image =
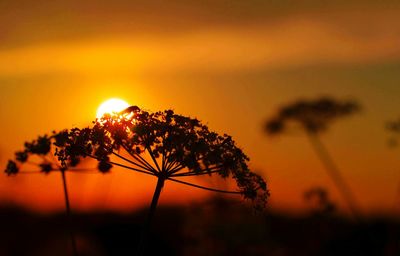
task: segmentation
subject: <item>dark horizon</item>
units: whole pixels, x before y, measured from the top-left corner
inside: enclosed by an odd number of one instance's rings
[[[399,28],[400,5],[393,1],[348,1],[322,2],[311,0],[301,2],[277,1],[178,1],[92,1],[84,3],[59,0],[50,3],[43,1],[3,1],[0,5],[0,118],[4,121],[0,127],[0,163],[2,167],[23,142],[53,130],[89,125],[96,115],[96,111],[100,104],[110,98],[118,98],[151,111],[174,109],[177,113],[198,118],[218,132],[231,134],[250,157],[251,168],[270,180],[272,194],[270,206],[301,212],[303,205],[302,193],[312,187],[324,186],[340,209],[346,211],[345,204],[304,137],[295,135],[280,139],[269,139],[263,134],[262,127],[266,119],[273,115],[281,106],[299,99],[310,100],[325,96],[358,100],[363,107],[362,113],[333,125],[329,132],[321,137],[360,202],[360,207],[365,214],[376,212],[399,212],[399,150],[387,146],[392,136],[385,128],[386,123],[399,117],[400,77],[398,71],[400,64]],[[58,177],[35,177],[33,182],[23,182],[24,178],[9,179],[1,175],[0,201],[12,201],[40,211],[61,209],[58,199],[63,195],[57,190]],[[116,175],[108,186],[105,178],[88,178],[73,187],[71,193],[77,207],[83,209],[94,209],[103,204],[98,196],[103,188],[126,180],[132,182],[143,177]],[[127,195],[139,193],[145,197],[151,193],[149,181],[145,177],[134,191],[127,185],[120,186],[122,191],[109,195],[116,201],[106,206],[116,210],[127,210],[120,205],[142,206],[147,200],[139,200]],[[196,191],[191,191],[189,197],[180,197],[181,191],[176,189],[176,193],[165,193],[165,202],[188,202],[201,198]],[[87,186],[90,193],[82,200],[78,193],[82,186]],[[53,194],[36,193],[41,186],[49,186]],[[36,203],[28,198],[33,194],[43,203]],[[79,179],[72,176],[72,183]]]

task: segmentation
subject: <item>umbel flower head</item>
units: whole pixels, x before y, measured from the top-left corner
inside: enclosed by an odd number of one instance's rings
[[[64,130],[58,133],[54,132],[49,136],[49,135],[38,136],[38,138],[30,142],[25,142],[24,149],[15,153],[15,160],[9,160],[5,172],[8,175],[15,175],[19,173],[22,166],[24,164],[38,167],[40,172],[47,174],[53,171],[64,171],[70,168],[77,166],[80,162],[79,157],[74,157],[72,156],[66,161],[62,164],[54,157],[54,153],[63,148],[62,141],[64,138],[68,138],[68,131]],[[37,171],[23,171],[26,173],[34,173]],[[33,160],[30,158],[34,158]]]
[[[339,101],[326,97],[321,99],[306,101],[308,100],[300,100],[282,107],[276,116],[266,122],[265,129],[271,135],[275,135],[283,132],[289,128],[289,124],[293,122],[301,125],[302,128],[311,133],[319,133],[325,131],[332,122],[339,118],[351,115],[360,110],[360,106],[354,101]]]
[[[250,171],[247,164],[249,159],[235,143],[231,136],[225,134],[221,135],[211,131],[197,119],[176,114],[171,110],[150,113],[135,106],[131,106],[119,114],[107,114],[95,121],[92,128],[75,129],[70,133],[64,150],[60,150],[57,154],[60,160],[65,161],[78,157],[91,157],[97,159],[101,165],[108,168],[112,165],[122,166],[135,171],[155,176],[163,181],[167,180],[219,192],[225,192],[207,188],[186,182],[179,179],[190,176],[209,175],[218,175],[224,178],[234,178],[239,190],[231,193],[242,194],[244,198],[252,200],[256,208],[264,208],[268,195],[267,185],[262,177]],[[124,160],[129,166],[110,161],[112,155]],[[125,151],[129,154],[129,158],[123,156],[120,151]]]
[[[25,142],[24,149],[15,153],[15,160],[9,160],[5,172],[9,175],[16,175],[20,170],[20,166],[24,163],[33,163],[28,161],[30,156],[34,155],[38,156],[41,161],[40,163],[34,163],[39,167],[41,172],[45,173],[49,173],[52,168],[50,159],[46,158],[49,153],[51,149],[51,139],[46,135],[42,136],[39,136],[37,139],[30,142]]]
[[[24,149],[15,153],[15,160],[9,160],[5,171],[8,176],[15,175],[22,172],[27,174],[42,173],[48,174],[54,171],[58,171],[61,175],[63,183],[64,198],[66,206],[66,212],[70,219],[71,213],[65,171],[83,171],[80,169],[74,168],[80,163],[80,159],[79,155],[71,154],[68,159],[56,158],[55,155],[66,150],[66,146],[71,144],[69,141],[72,132],[65,130],[59,132],[54,132],[50,135],[39,136],[38,138],[30,142],[26,142],[24,145]],[[77,255],[77,249],[73,232],[70,230],[71,241],[74,255]],[[35,166],[40,170],[20,170],[23,165],[27,165],[30,167]]]

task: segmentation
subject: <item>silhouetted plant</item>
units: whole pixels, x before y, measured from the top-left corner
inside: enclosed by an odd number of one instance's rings
[[[400,119],[396,120],[390,121],[386,123],[386,128],[390,133],[391,136],[388,141],[388,145],[391,147],[397,147],[398,145],[398,139],[400,135]],[[395,207],[398,207],[400,195],[400,182],[399,182],[397,191],[396,192],[396,200]]]
[[[400,118],[399,120],[395,120],[393,121],[387,122],[386,127],[386,129],[390,132],[392,136],[389,140],[389,146],[393,146],[393,147],[398,145],[398,137],[400,134]]]
[[[334,203],[330,200],[328,192],[325,188],[321,187],[314,187],[312,188],[307,190],[304,194],[304,198],[306,201],[314,204],[313,214],[318,215],[328,215],[333,213],[336,209],[336,207]]]
[[[74,129],[67,135],[62,149],[58,150],[56,154],[62,163],[78,157],[90,157],[98,160],[100,167],[107,171],[112,165],[153,176],[158,179],[147,220],[139,247],[140,254],[143,248],[146,235],[150,227],[164,183],[170,181],[198,188],[221,193],[238,194],[252,201],[255,209],[260,210],[264,207],[268,196],[267,186],[264,180],[258,175],[251,172],[248,167],[247,163],[249,159],[235,144],[231,136],[218,134],[209,130],[207,126],[202,124],[199,120],[175,114],[172,110],[151,113],[143,110],[133,105],[119,114],[107,114],[95,121],[92,128]],[[210,188],[191,183],[180,179],[187,177],[215,174],[225,178],[232,177],[240,190],[236,191],[227,191]],[[121,163],[110,160],[112,155],[125,162]],[[129,156],[124,156],[120,151],[125,151]]]
[[[76,168],[80,161],[80,157],[75,157],[71,156],[67,161],[60,162],[55,156],[55,152],[62,150],[65,144],[65,138],[68,138],[69,131],[65,130],[57,133],[55,132],[51,135],[39,136],[37,139],[30,142],[25,142],[24,149],[15,153],[15,160],[9,160],[5,171],[7,175],[12,176],[19,174],[30,174],[41,173],[48,174],[52,172],[60,172],[62,177],[64,197],[67,216],[70,222],[71,214],[71,210],[68,192],[65,172],[69,171],[72,172],[76,172],[87,171],[87,169],[80,169]],[[75,239],[72,230],[70,229],[71,242],[74,255],[78,255]],[[37,170],[31,170],[32,166]]]
[[[273,136],[281,135],[292,128],[292,125],[296,125],[305,131],[309,138],[310,142],[318,156],[324,165],[328,174],[346,201],[353,214],[357,217],[359,213],[356,201],[350,188],[347,184],[342,174],[320,139],[319,135],[327,130],[331,124],[338,119],[357,113],[360,109],[359,103],[352,101],[340,101],[330,98],[321,98],[313,101],[304,100],[300,100],[282,107],[274,117],[268,120],[265,124],[265,130],[268,135]]]

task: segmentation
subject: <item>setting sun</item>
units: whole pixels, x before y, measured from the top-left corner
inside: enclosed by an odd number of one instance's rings
[[[130,106],[127,102],[121,99],[116,98],[112,98],[104,102],[98,107],[96,115],[97,118],[101,118],[105,113],[108,113],[119,112],[125,109]]]

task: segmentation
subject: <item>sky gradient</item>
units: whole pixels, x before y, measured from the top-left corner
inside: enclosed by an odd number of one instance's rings
[[[21,149],[24,141],[54,130],[88,125],[95,118],[97,107],[105,100],[116,97],[149,110],[173,109],[178,113],[199,118],[217,132],[230,134],[251,158],[251,167],[267,179],[271,192],[270,207],[299,210],[305,207],[301,193],[315,185],[328,188],[334,202],[345,208],[344,204],[304,136],[300,133],[273,139],[266,137],[262,129],[263,122],[282,105],[300,98],[312,99],[326,95],[344,99],[357,99],[363,107],[361,114],[336,122],[322,138],[343,172],[365,213],[380,212],[393,213],[399,204],[400,164],[400,149],[390,149],[387,144],[389,135],[384,128],[385,122],[400,117],[400,5],[392,1],[338,1],[334,2],[304,1],[300,4],[289,1],[225,1],[144,1],[87,1],[83,3],[68,1],[1,1],[0,6],[0,119],[0,165],[4,166],[15,150]],[[139,174],[116,171],[110,175],[69,175],[73,207],[83,209],[109,208],[123,210],[137,207],[149,201],[155,181]],[[48,175],[7,177],[0,176],[0,199],[4,202],[15,203],[41,211],[63,209],[61,177],[55,173]],[[167,184],[160,203],[189,202],[202,198],[205,194],[190,188]],[[200,183],[218,185],[215,181],[199,180]]]

